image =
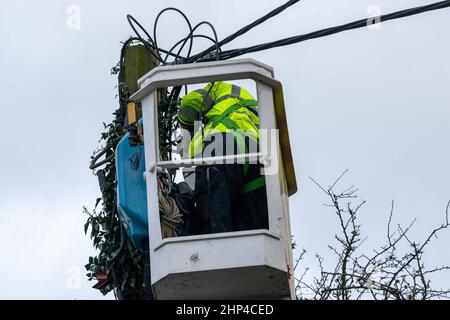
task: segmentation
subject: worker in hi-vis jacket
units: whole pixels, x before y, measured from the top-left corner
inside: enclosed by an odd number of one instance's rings
[[[214,82],[201,89],[193,91],[183,97],[178,115],[181,127],[189,130],[193,136],[189,146],[189,158],[212,157],[258,152],[259,147],[259,128],[258,105],[251,95],[243,88],[223,82]],[[242,161],[225,162],[221,164],[205,165],[197,166],[195,170],[195,193],[196,205],[201,217],[200,221],[199,233],[208,233],[260,229],[268,229],[268,214],[265,181],[264,177],[261,173],[261,164],[254,162]],[[201,129],[194,132],[195,121],[202,121]]]

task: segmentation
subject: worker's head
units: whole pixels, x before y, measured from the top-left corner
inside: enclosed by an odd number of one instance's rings
[[[199,114],[200,108],[204,98],[202,94],[198,92],[193,91],[183,97],[180,104],[180,110],[178,114],[178,118],[180,123],[183,127],[194,127],[194,122],[199,120]]]
[[[211,88],[211,83],[202,89],[196,90],[191,92],[183,97],[180,104],[180,110],[178,114],[178,118],[181,126],[184,128],[193,128],[195,121],[201,121],[200,116],[200,110],[203,104],[202,112],[205,113],[212,103],[212,96],[214,89],[222,82],[216,82],[213,88]]]

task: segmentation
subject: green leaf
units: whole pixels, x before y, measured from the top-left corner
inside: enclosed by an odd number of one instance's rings
[[[90,223],[89,220],[84,224],[84,228],[85,236],[87,234],[88,228]]]
[[[101,198],[97,198],[96,201],[94,208],[98,208],[97,207],[101,200]]]

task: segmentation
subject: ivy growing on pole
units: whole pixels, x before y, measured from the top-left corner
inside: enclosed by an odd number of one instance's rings
[[[119,108],[113,113],[114,117],[109,124],[104,123],[104,128],[99,142],[102,146],[100,150],[96,150],[91,157],[92,163],[97,163],[102,165],[95,167],[102,195],[96,199],[94,207],[90,209],[84,207],[83,211],[87,216],[87,220],[84,226],[85,233],[89,235],[97,252],[96,256],[89,257],[86,266],[88,280],[95,280],[99,282],[93,287],[99,289],[104,295],[113,290],[117,299],[146,299],[144,288],[144,254],[136,249],[126,234],[117,211],[116,190],[115,148],[126,132],[126,109],[129,98],[138,88],[136,80],[158,64],[143,46],[134,44],[132,38],[124,42],[119,63],[111,69],[111,74],[118,77],[118,92]],[[173,115],[170,119],[165,119],[166,125],[172,126]],[[97,161],[100,153],[105,160]],[[140,105],[138,105],[138,117],[141,113]]]

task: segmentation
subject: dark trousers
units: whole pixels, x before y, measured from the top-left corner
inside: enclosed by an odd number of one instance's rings
[[[247,172],[245,173],[243,164],[219,164],[221,165],[200,166],[196,167],[195,184],[195,191],[196,205],[201,219],[199,219],[198,233],[213,233],[259,229],[268,229],[268,215],[266,191],[266,186],[262,187],[253,191],[242,194],[245,183],[259,177],[261,168],[261,164],[249,164]]]

